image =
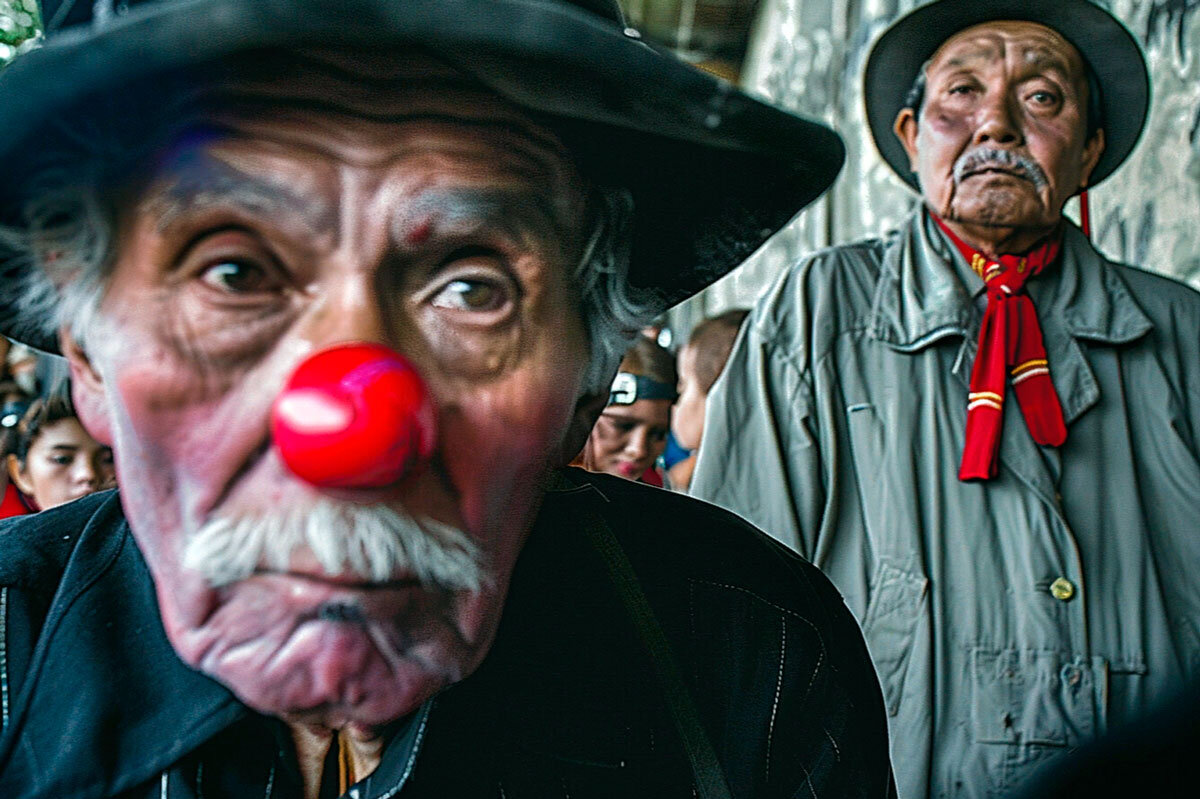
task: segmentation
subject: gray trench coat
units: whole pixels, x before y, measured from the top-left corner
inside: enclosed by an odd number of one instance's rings
[[[981,316],[978,278],[951,259],[952,247],[921,210],[896,235],[819,252],[790,271],[758,302],[711,397],[692,493],[736,511],[802,553],[831,577],[862,625],[885,691],[899,797],[994,797],[1016,785],[1044,761],[1134,716],[1200,670],[1200,294],[1176,282],[1104,259],[1073,225],[1067,228],[1060,265],[1030,284],[1070,436],[1058,451],[1033,443],[1014,400],[1006,404],[999,477],[987,483],[960,483],[956,475],[964,440],[966,397]]]

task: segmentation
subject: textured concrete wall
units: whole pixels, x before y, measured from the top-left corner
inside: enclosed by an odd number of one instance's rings
[[[744,85],[785,106],[829,122],[844,136],[848,151],[847,164],[830,193],[748,262],[718,284],[674,313],[675,328],[685,330],[700,316],[737,305],[747,305],[786,266],[813,249],[884,232],[905,217],[916,197],[892,174],[876,153],[864,120],[861,89],[862,70],[871,42],[894,18],[921,3],[910,0],[765,0],[744,70]],[[1200,0],[1112,0],[1102,3],[1121,18],[1145,47],[1152,75],[1153,95],[1149,124],[1134,155],[1091,195],[1093,236],[1100,249],[1112,257],[1176,276],[1200,287]],[[1074,201],[1068,204],[1068,215],[1076,215]]]

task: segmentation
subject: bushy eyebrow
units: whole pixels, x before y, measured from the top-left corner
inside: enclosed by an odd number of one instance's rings
[[[392,219],[390,231],[393,245],[402,251],[420,246],[425,236],[436,234],[443,237],[467,236],[482,230],[496,230],[516,242],[525,245],[562,240],[567,222],[547,192],[533,189],[465,187],[426,189]]]
[[[160,233],[185,213],[192,213],[212,208],[234,208],[256,216],[276,216],[284,214],[298,218],[315,231],[328,231],[337,224],[336,210],[320,198],[297,193],[279,182],[244,172],[207,154],[194,153],[185,158],[178,159],[169,171],[169,184],[151,199],[151,212],[157,215],[156,225]]]
[[[1067,61],[1055,54],[1040,48],[1029,48],[1024,51],[1024,60],[1027,65],[1044,71],[1054,70],[1059,72],[1066,79],[1072,79],[1072,71]]]

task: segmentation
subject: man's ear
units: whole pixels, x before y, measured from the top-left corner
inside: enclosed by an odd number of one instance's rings
[[[917,150],[916,143],[919,130],[918,120],[912,108],[906,106],[898,113],[893,126],[893,130],[908,155],[911,172],[917,172]]]
[[[90,361],[88,356],[65,326],[59,331],[60,349],[69,364],[72,400],[77,415],[83,427],[100,443],[112,447],[111,425],[102,377]]]
[[[1089,184],[1090,176],[1104,151],[1106,143],[1104,129],[1098,129],[1084,146],[1081,162],[1080,184],[1079,191],[1086,189]]]
[[[592,429],[607,403],[609,397],[608,393],[585,395],[579,399],[575,407],[570,424],[564,437],[562,447],[555,466],[567,465],[578,456],[586,443]]]

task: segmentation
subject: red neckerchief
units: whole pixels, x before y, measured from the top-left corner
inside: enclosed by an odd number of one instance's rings
[[[989,479],[996,474],[1006,386],[1010,375],[1014,392],[1031,435],[1038,444],[1058,447],[1065,442],[1067,433],[1059,399],[1052,383],[1042,335],[1032,300],[1024,290],[1025,282],[1051,264],[1061,249],[1061,231],[1025,255],[1005,255],[989,258],[957,237],[937,216],[932,217],[953,242],[968,264],[986,283],[988,298],[970,381],[965,445],[959,472],[959,480]]]

